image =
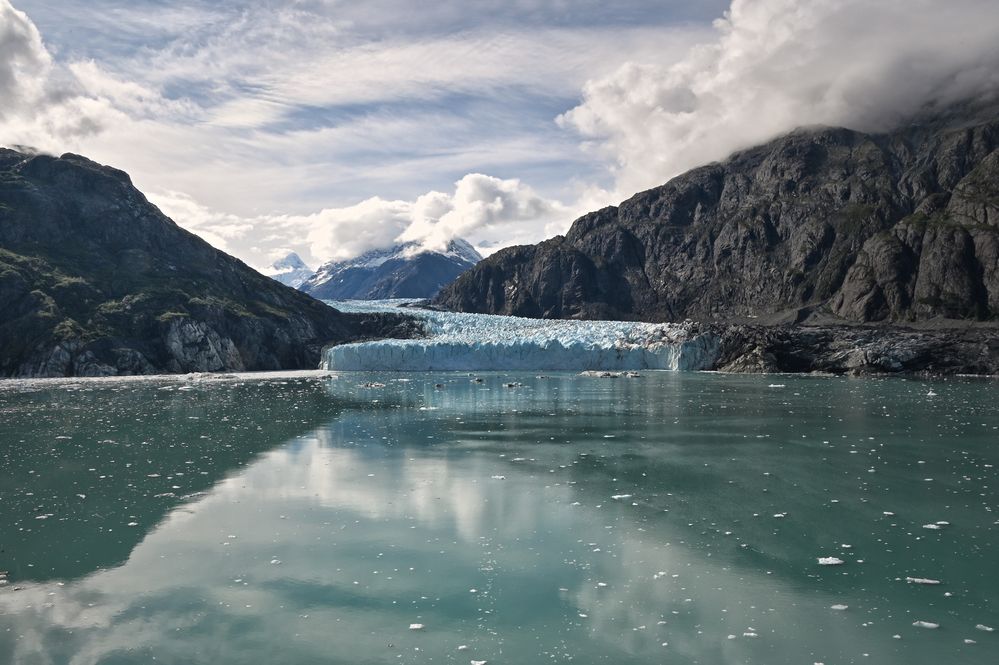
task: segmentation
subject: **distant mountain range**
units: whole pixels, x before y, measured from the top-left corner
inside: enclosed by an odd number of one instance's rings
[[[314,297],[329,300],[409,298],[431,298],[460,275],[477,264],[483,257],[468,243],[460,238],[450,242],[444,251],[428,251],[416,243],[400,244],[385,250],[373,250],[353,259],[326,263],[296,287]],[[282,266],[273,265],[271,275],[278,279],[291,279],[294,273],[290,266],[302,261],[295,256],[282,259]]]

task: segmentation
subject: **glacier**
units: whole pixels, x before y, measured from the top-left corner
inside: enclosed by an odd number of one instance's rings
[[[406,340],[381,340],[331,346],[324,350],[320,369],[339,371],[467,371],[512,370],[546,371],[565,370],[704,370],[714,367],[720,348],[720,340],[716,335],[698,332],[692,323],[666,324],[611,321],[543,320],[504,316],[447,312],[410,308],[405,312],[421,320],[427,333],[426,337]],[[381,301],[329,301],[330,305],[346,312],[396,311],[409,301],[385,300]]]

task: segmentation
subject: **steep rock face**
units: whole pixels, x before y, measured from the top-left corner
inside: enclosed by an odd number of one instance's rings
[[[384,250],[376,250],[347,261],[333,261],[324,265],[298,288],[315,297],[328,300],[346,300],[353,299],[372,300],[398,298],[430,298],[483,258],[465,240],[455,239],[441,252],[424,250],[415,243],[406,243]]]
[[[71,154],[58,158],[0,149],[0,376],[108,375],[171,372],[316,368],[324,345],[383,336],[417,334],[417,325],[406,317],[345,315],[301,293],[268,279],[174,224],[133,187],[127,174]]]
[[[617,318],[650,320],[711,319],[754,319],[794,322],[820,317],[860,322],[925,320],[930,318],[987,319],[999,312],[999,105],[979,104],[951,108],[886,134],[868,134],[840,128],[801,129],[757,148],[735,154],[723,163],[700,167],[622,203],[578,218],[566,234],[535,246],[509,248],[492,255],[441,292],[435,303],[448,309],[539,317]]]

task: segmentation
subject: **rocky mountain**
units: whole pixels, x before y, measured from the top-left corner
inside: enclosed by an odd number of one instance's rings
[[[415,334],[415,324],[405,316],[349,316],[260,274],[176,225],[135,189],[126,173],[71,154],[55,157],[0,149],[0,376],[49,376],[139,374],[165,372],[315,368],[323,345],[375,337]]]
[[[536,245],[508,248],[490,256],[441,292],[435,303],[448,309],[538,317],[767,322],[915,322],[933,319],[988,320],[999,316],[999,103],[979,101],[923,113],[892,132],[866,133],[843,128],[806,128],[676,177],[668,183],[576,220],[567,234]]]
[[[431,298],[460,275],[481,261],[482,257],[470,244],[460,238],[451,241],[443,252],[427,251],[415,243],[401,244],[388,249],[370,251],[352,260],[328,262],[299,288],[315,297],[328,300],[410,298]]]
[[[295,252],[289,252],[288,254],[276,261],[266,269],[261,272],[287,286],[298,288],[315,274]]]

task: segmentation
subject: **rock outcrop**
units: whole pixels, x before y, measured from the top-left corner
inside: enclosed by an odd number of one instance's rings
[[[260,274],[176,225],[134,188],[127,174],[70,153],[59,158],[0,149],[0,376],[52,376],[138,374],[142,373],[317,368],[322,348],[331,343],[418,334],[418,325],[408,317],[387,315],[347,315]]]
[[[826,321],[900,323],[938,319],[987,320],[999,317],[999,104],[978,102],[923,114],[911,123],[888,133],[872,134],[840,128],[803,129],[677,177],[666,184],[577,219],[567,234],[536,245],[508,248],[490,256],[440,293],[436,305],[459,311],[559,318],[784,322]]]
[[[978,327],[934,329],[913,329],[894,326],[761,326],[711,323],[702,326],[701,333],[715,335],[719,340],[719,352],[714,369],[725,372],[746,373],[820,373],[858,375],[906,374],[911,375],[999,375],[999,329]]]

